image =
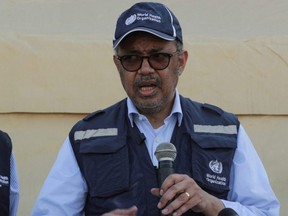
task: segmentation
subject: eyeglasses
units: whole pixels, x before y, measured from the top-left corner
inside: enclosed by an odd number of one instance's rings
[[[117,56],[117,57],[124,69],[130,72],[134,72],[139,70],[142,67],[143,59],[147,59],[150,66],[152,68],[156,70],[163,70],[168,67],[171,57],[180,52],[177,51],[173,53],[155,53],[148,56],[132,55]]]

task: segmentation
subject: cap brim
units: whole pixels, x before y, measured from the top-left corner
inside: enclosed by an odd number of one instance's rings
[[[152,29],[150,29],[143,27],[140,27],[133,29],[129,31],[121,37],[113,41],[113,49],[115,49],[126,36],[134,32],[140,31],[149,33],[161,38],[165,40],[171,41],[175,40],[175,37],[173,37],[169,35],[163,33]]]

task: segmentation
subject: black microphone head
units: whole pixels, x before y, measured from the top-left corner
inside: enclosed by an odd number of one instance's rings
[[[173,161],[175,160],[177,153],[176,147],[171,143],[167,143],[169,142],[165,143],[160,143],[157,147],[154,153],[158,161],[168,160]]]
[[[229,208],[225,208],[219,212],[218,216],[239,216],[233,209]]]

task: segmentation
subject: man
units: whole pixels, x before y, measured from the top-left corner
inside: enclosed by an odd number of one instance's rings
[[[18,207],[19,199],[19,187],[17,173],[15,160],[12,151],[12,143],[10,138],[8,134],[0,130],[0,210],[1,216],[16,216]]]
[[[279,215],[279,203],[272,190],[263,166],[252,144],[236,116],[211,105],[194,102],[179,95],[176,88],[179,77],[184,70],[189,53],[183,49],[183,42],[180,24],[172,12],[162,3],[136,3],[118,18],[113,45],[115,51],[114,62],[118,70],[123,87],[129,97],[108,108],[91,114],[74,126],[60,151],[57,159],[41,191],[34,208],[32,215],[111,215],[204,215],[209,216],[216,215],[225,208],[232,208],[240,215]],[[157,170],[158,162],[154,154],[156,147],[162,142],[172,142],[177,150],[177,156],[174,162],[175,174],[169,175],[162,185],[158,185]]]

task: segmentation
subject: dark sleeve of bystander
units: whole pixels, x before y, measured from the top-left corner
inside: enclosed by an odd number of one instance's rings
[[[2,216],[9,216],[10,200],[10,161],[12,149],[12,143],[10,138],[8,134],[0,130],[0,211]]]

